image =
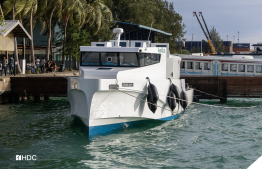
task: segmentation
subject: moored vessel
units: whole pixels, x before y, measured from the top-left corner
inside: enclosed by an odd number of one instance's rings
[[[116,35],[116,39],[109,42],[92,42],[91,46],[80,46],[81,54],[79,72],[79,77],[72,77],[68,79],[68,96],[71,106],[71,114],[80,117],[83,122],[87,127],[89,132],[90,137],[108,132],[121,127],[124,127],[147,120],[160,120],[165,121],[177,118],[193,100],[193,89],[186,88],[185,81],[180,78],[180,69],[181,57],[170,55],[168,43],[152,43],[149,41],[136,41],[120,40],[120,36],[123,31],[120,27],[113,30]]]

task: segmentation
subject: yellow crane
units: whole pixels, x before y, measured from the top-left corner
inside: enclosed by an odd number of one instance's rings
[[[210,46],[212,53],[213,54],[217,54],[217,53],[213,44],[211,40],[212,40],[211,36],[207,27],[206,23],[202,14],[202,12],[199,12],[200,17],[201,16],[206,28],[207,32],[205,30],[202,25],[202,23],[201,23],[199,18],[196,13],[197,12],[193,12],[193,13],[196,17],[199,23],[206,38]]]

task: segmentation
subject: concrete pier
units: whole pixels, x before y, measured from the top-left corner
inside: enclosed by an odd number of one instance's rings
[[[31,74],[11,76],[10,75],[6,76],[0,76],[0,104],[2,103],[17,102],[26,100],[30,99],[36,101],[36,102],[42,100],[47,100],[51,97],[67,97],[67,77],[72,76],[78,76],[78,70],[73,71],[57,72],[52,73],[38,74]]]
[[[0,103],[6,103],[14,101],[22,101],[30,99],[36,101],[43,100],[47,100],[51,97],[67,97],[67,76],[78,76],[78,71],[68,71],[66,72],[61,72],[41,74],[17,75],[19,76],[4,77],[0,78]],[[228,98],[262,98],[262,76],[254,76],[250,77],[238,76],[190,76],[181,76],[181,79],[185,79],[186,83],[191,87],[195,89],[194,94],[199,99],[218,99],[222,102],[226,102]]]

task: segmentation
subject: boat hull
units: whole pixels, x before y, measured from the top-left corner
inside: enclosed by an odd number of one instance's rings
[[[137,117],[131,118],[133,117],[123,118],[119,117],[107,119],[97,119],[97,122],[100,123],[100,122],[103,123],[106,125],[88,126],[87,124],[86,126],[89,133],[89,137],[94,137],[92,136],[100,135],[114,131],[121,128],[133,127],[138,126],[145,123],[152,121],[163,121],[161,122],[173,120],[179,118],[180,114],[184,113],[183,112],[183,111],[178,114],[177,114],[167,117],[159,119],[138,118]],[[81,119],[85,124],[86,119],[82,118]]]
[[[167,121],[172,120],[178,118],[179,116],[184,110],[180,104],[172,111],[169,107],[167,103],[167,95],[159,95],[159,99],[157,103],[157,109],[154,114],[149,108],[146,100],[147,96],[147,93],[137,92],[138,91],[118,90],[113,90],[99,91],[95,92],[92,98],[91,103],[85,103],[89,99],[84,99],[83,94],[85,93],[80,90],[73,90],[69,92],[71,97],[70,104],[73,105],[78,105],[71,108],[75,107],[75,110],[71,110],[71,112],[75,112],[75,115],[79,116],[88,129],[90,138],[96,135],[100,135],[117,129],[126,127],[135,126],[143,122],[151,120],[156,121],[154,120]],[[187,92],[189,104],[192,100],[193,96],[193,89],[188,90],[184,92]],[[167,82],[167,87],[163,88],[158,88],[160,93],[167,93],[169,89]],[[82,99],[78,99],[76,104],[76,97],[81,93]],[[86,105],[90,105],[90,111],[89,109]],[[81,109],[81,113],[77,112]]]

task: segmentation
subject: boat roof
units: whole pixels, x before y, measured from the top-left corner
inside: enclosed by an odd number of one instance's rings
[[[114,21],[115,23],[120,24],[122,25],[119,27],[124,27],[125,31],[129,32],[129,30],[132,31],[140,29],[148,30],[159,33],[170,36],[173,34],[171,33],[169,33],[153,28],[142,25],[130,23],[117,21]]]

